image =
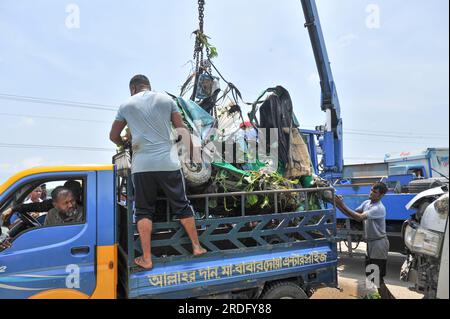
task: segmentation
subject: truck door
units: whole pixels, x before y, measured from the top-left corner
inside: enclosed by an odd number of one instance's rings
[[[96,285],[96,269],[95,265],[96,235],[96,172],[58,173],[40,174],[25,178],[17,182],[0,196],[0,209],[4,209],[5,204],[9,206],[8,201],[22,202],[28,190],[42,184],[57,186],[62,186],[69,180],[76,180],[81,186],[80,200],[78,206],[82,205],[84,209],[84,216],[81,222],[47,226],[29,227],[23,230],[11,238],[11,247],[7,248],[0,252],[0,298],[27,298],[31,297],[54,298],[88,297],[92,295]]]

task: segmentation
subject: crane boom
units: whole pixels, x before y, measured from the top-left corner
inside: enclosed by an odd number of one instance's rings
[[[327,113],[327,121],[325,131],[322,138],[318,143],[322,149],[323,163],[323,170],[322,177],[331,180],[342,177],[343,167],[343,152],[342,123],[340,106],[337,91],[333,77],[321,26],[316,4],[314,0],[301,0],[301,2],[306,22],[305,26],[308,30],[320,79],[321,91],[321,109]]]

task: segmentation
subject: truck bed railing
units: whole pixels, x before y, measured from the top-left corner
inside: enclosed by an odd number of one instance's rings
[[[187,197],[197,203],[193,206],[204,217],[196,219],[196,223],[200,243],[208,251],[203,257],[193,257],[191,243],[180,222],[171,218],[170,209],[166,198],[158,198],[166,203],[166,210],[163,209],[161,222],[154,221],[152,236],[152,256],[154,266],[174,262],[184,262],[197,258],[208,258],[255,254],[282,251],[286,249],[310,249],[316,247],[329,246],[336,242],[336,209],[334,205],[325,204],[319,209],[310,209],[307,198],[313,194],[322,194],[326,191],[330,191],[334,199],[334,187],[322,188],[273,190],[193,195]],[[125,270],[121,274],[119,279],[125,289],[129,289],[128,280],[131,274],[143,270],[134,264],[134,259],[142,253],[139,237],[133,217],[133,202],[134,192],[129,171],[126,175],[118,174],[117,181],[119,192],[126,187],[127,205],[117,205],[119,256],[120,267]],[[224,211],[224,216],[219,217],[210,215],[211,210],[209,206],[210,201],[221,198],[233,198],[240,202],[240,208],[231,214]],[[245,205],[246,199],[249,195],[266,196],[272,199],[270,212],[265,209],[266,214],[259,210],[251,212]],[[282,198],[297,193],[303,200],[304,208],[300,211],[283,211]]]
[[[312,247],[327,244],[335,235],[335,219],[333,210],[300,212],[217,218],[209,218],[196,221],[199,235],[199,240],[204,248],[208,250],[208,256],[244,253],[249,253],[256,250],[260,251],[262,247],[272,250],[276,248],[289,247]],[[154,230],[155,234],[152,243],[153,257],[156,263],[160,263],[184,260],[192,256],[189,239],[183,228],[176,222],[155,224]]]
[[[301,247],[312,247],[326,243],[335,238],[336,228],[335,207],[331,205],[326,209],[316,210],[309,210],[308,201],[305,201],[305,211],[289,212],[280,211],[279,199],[283,195],[294,193],[307,194],[330,191],[334,194],[334,188],[316,188],[310,189],[271,190],[262,191],[191,195],[189,200],[205,200],[204,207],[194,207],[198,210],[202,210],[204,218],[196,220],[200,243],[208,250],[207,256],[241,253],[264,249],[271,249],[296,246]],[[163,263],[192,258],[190,241],[180,223],[170,219],[170,208],[167,204],[165,222],[153,222],[152,251],[154,264]],[[121,250],[126,256],[128,267],[134,268],[134,256],[141,252],[139,236],[133,218],[133,208],[130,200],[127,207],[119,206],[119,222],[121,229],[127,229],[126,236],[122,230],[119,235]],[[228,197],[241,198],[240,216],[209,218],[209,201],[214,198],[230,198]],[[264,195],[273,197],[273,211],[269,214],[263,214],[249,215],[245,206],[246,197],[250,195]],[[128,196],[133,193],[132,183],[127,181]],[[168,201],[164,197],[159,200]]]

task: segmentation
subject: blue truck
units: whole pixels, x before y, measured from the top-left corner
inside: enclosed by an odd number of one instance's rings
[[[386,221],[387,229],[391,244],[391,251],[404,252],[404,247],[401,237],[401,227],[404,221],[410,217],[411,213],[404,206],[417,194],[425,190],[448,183],[448,148],[429,148],[423,151],[403,152],[396,154],[387,154],[383,163],[348,165],[344,165],[343,152],[343,120],[341,116],[341,109],[336,86],[333,76],[325,42],[321,28],[315,1],[301,0],[306,22],[305,26],[308,30],[320,80],[321,92],[320,108],[326,113],[326,125],[318,126],[313,130],[300,130],[308,147],[311,159],[311,164],[315,174],[328,181],[336,190],[336,194],[343,196],[347,206],[357,208],[368,196],[372,184],[378,181],[388,184],[389,191],[383,200],[387,212]],[[362,225],[354,222],[337,209],[338,233],[352,252],[352,242],[359,243],[363,238]]]
[[[197,221],[200,243],[209,251],[205,256],[192,257],[188,238],[179,222],[171,219],[168,208],[155,220],[152,245],[154,268],[149,271],[136,267],[134,257],[140,253],[139,237],[133,219],[132,184],[129,180],[129,175],[115,165],[100,166],[77,166],[36,168],[19,173],[0,186],[0,212],[24,200],[37,186],[45,183],[49,187],[57,187],[72,179],[82,185],[82,203],[85,213],[81,222],[70,224],[46,226],[42,225],[28,213],[19,214],[19,222],[10,229],[2,227],[1,244],[8,240],[11,246],[2,246],[0,253],[0,298],[194,298],[198,297],[231,298],[306,298],[312,294],[315,288],[324,286],[337,287],[337,260],[335,208],[289,212],[277,211],[277,204],[272,213],[261,215],[247,215],[244,207],[238,216],[218,218],[202,218]],[[285,192],[319,192],[331,189],[301,189],[263,192],[196,195],[196,200],[202,200],[206,204],[195,208],[207,214],[209,199],[216,197],[238,197],[245,201],[245,196],[265,194],[279,199]],[[166,205],[165,199],[161,198],[160,205]]]
[[[135,267],[134,258],[141,253],[139,238],[133,216],[133,189],[127,165],[119,165],[121,153],[114,157],[113,165],[99,166],[75,166],[36,168],[19,173],[0,186],[0,213],[24,201],[35,187],[44,183],[53,188],[74,180],[82,185],[83,220],[79,223],[50,226],[44,226],[28,213],[18,213],[18,222],[11,228],[2,227],[0,238],[0,298],[194,298],[198,297],[225,298],[308,298],[318,286],[337,287],[337,229],[335,205],[307,206],[301,210],[283,212],[280,200],[287,194],[297,193],[305,198],[312,194],[334,193],[333,187],[194,195],[189,197],[196,202],[196,210],[204,217],[197,219],[199,239],[207,254],[197,257],[191,255],[189,240],[179,222],[172,219],[166,200],[162,198],[158,200],[162,214],[155,216],[152,238],[153,269],[149,271]],[[323,144],[334,149],[332,158],[326,160],[326,172],[333,178],[343,141],[334,139],[341,136],[341,122],[338,109],[329,106],[328,92],[336,92],[324,84],[323,110],[327,112],[330,125],[324,136]],[[326,55],[325,47],[316,47],[317,40],[323,41],[317,9],[313,0],[301,0],[314,51],[319,55]],[[210,200],[229,197],[241,201],[241,211],[236,215],[213,216],[208,213]],[[273,210],[263,213],[247,213],[245,203],[247,196],[273,196]],[[317,63],[322,73],[332,73],[328,65]]]
[[[419,193],[423,191],[448,184],[449,162],[448,158],[449,154],[448,148],[428,148],[421,151],[407,151],[395,154],[386,154],[384,162],[380,163],[348,165],[343,168],[343,177],[335,181],[333,185],[337,194],[342,195],[349,206],[356,208],[366,199],[372,184],[378,181],[384,182],[388,187],[388,192],[382,200],[387,210],[386,226],[391,246],[390,251],[404,253],[404,247],[401,236],[402,223],[409,218],[412,212],[406,208],[407,204]],[[349,247],[352,251],[351,242],[358,244],[362,239],[362,232],[361,225],[348,220],[345,215],[338,211],[337,215],[340,234],[347,238],[350,243]]]
[[[308,194],[334,192],[333,187],[194,195],[190,198],[196,201],[196,208],[204,217],[197,220],[199,240],[209,253],[198,257],[192,256],[188,239],[179,222],[171,219],[168,206],[164,198],[159,199],[163,214],[154,221],[152,239],[153,269],[149,271],[137,268],[134,263],[134,257],[141,253],[139,238],[133,216],[133,190],[128,170],[120,165],[115,164],[103,166],[75,166],[36,168],[19,173],[0,186],[0,213],[24,201],[34,188],[44,183],[53,188],[64,184],[69,180],[78,182],[82,187],[83,220],[79,223],[49,226],[44,226],[29,213],[19,213],[17,222],[10,228],[2,227],[0,238],[0,298],[194,298],[198,297],[229,298],[308,298],[318,286],[338,287],[337,262],[336,212],[334,204],[309,209],[307,200],[303,210],[282,212],[280,201],[286,194],[297,193],[306,198]],[[339,160],[342,156],[341,122],[338,107],[334,108],[337,98],[330,78],[323,86],[323,109],[328,115],[329,125],[326,132],[304,132],[307,138],[317,133],[322,136],[321,144],[334,151],[324,154],[326,175],[330,178],[340,177],[334,171],[341,169]],[[316,6],[314,0],[301,0],[316,57],[327,57]],[[208,213],[210,200],[228,197],[241,200],[241,213],[232,216],[212,217]],[[244,205],[247,196],[273,196],[273,210],[265,213],[247,213]],[[327,58],[317,63],[321,74],[331,74]]]

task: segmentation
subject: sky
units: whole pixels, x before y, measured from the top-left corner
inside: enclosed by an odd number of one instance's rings
[[[110,163],[116,147],[109,141],[109,131],[119,105],[129,97],[128,82],[137,73],[146,74],[150,79],[154,90],[177,94],[190,72],[194,41],[192,32],[198,28],[197,1],[177,0],[156,1],[58,0],[0,0],[0,184],[19,171],[36,166]],[[449,147],[449,2],[445,0],[316,0],[340,103],[344,129],[344,159],[346,164],[383,161],[385,153],[426,149],[430,147]],[[205,32],[220,54],[214,62],[225,78],[239,88],[246,101],[254,101],[265,88],[281,85],[290,92],[296,115],[303,129],[325,124],[325,115],[320,108],[320,87],[314,58],[299,0],[206,0],[205,17]]]

